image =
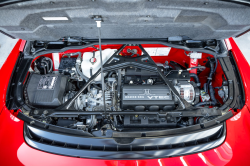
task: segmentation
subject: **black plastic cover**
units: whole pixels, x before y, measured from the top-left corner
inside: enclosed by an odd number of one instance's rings
[[[46,75],[35,74],[31,74],[28,81],[25,92],[25,98],[29,105],[33,106],[52,107],[60,106],[62,103],[63,99],[63,95],[65,91],[67,83],[67,77],[63,75],[48,74]]]

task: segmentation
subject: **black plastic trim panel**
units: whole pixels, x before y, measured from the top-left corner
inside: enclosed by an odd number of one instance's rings
[[[232,65],[235,72],[235,77],[237,82],[238,88],[238,90],[237,90],[239,94],[236,99],[237,100],[238,108],[238,109],[242,109],[245,104],[245,92],[242,79],[241,80],[240,72],[236,63],[235,59],[231,50],[230,49],[229,54],[231,62]]]
[[[106,159],[144,159],[163,158],[184,155],[196,153],[212,149],[217,147],[223,143],[225,139],[226,133],[225,124],[221,124],[201,131],[165,137],[155,137],[135,138],[131,143],[123,144],[119,144],[112,138],[87,138],[65,135],[49,132],[45,130],[38,129],[28,125],[23,126],[25,127],[24,133],[25,141],[32,147],[46,152],[69,156],[85,158]]]
[[[221,65],[223,71],[228,81],[229,85],[229,92],[227,101],[218,109],[223,110],[227,108],[227,107],[235,109],[240,109],[242,108],[244,104],[240,104],[240,106],[238,105],[239,101],[237,101],[239,97],[243,99],[244,97],[244,91],[241,95],[242,92],[239,86],[241,86],[240,83],[240,81],[238,81],[240,78],[238,74],[236,77],[237,71],[237,69],[234,69],[235,65],[233,66],[231,62],[229,55],[228,57],[219,58],[219,61]]]
[[[219,124],[232,117],[233,117],[233,114],[230,110],[229,112],[212,120],[205,123],[194,125],[187,127],[183,128],[179,128],[164,130],[149,131],[139,132],[113,132],[112,138],[113,137],[119,138],[128,137],[149,137],[165,136],[170,135],[181,134],[189,132],[193,132],[208,128]],[[29,117],[20,112],[19,112],[17,116],[17,117],[25,122],[31,126],[36,127],[41,129],[45,129],[49,132],[58,132],[64,134],[92,137],[93,135],[87,132],[81,131],[83,130],[70,129],[62,127],[44,123]]]

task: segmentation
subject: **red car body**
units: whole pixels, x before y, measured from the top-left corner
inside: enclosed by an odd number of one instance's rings
[[[199,153],[176,157],[156,159],[140,160],[111,160],[89,159],[63,156],[49,153],[38,150],[31,147],[25,142],[23,134],[23,126],[24,122],[15,117],[12,110],[8,110],[5,103],[6,99],[6,95],[10,79],[11,79],[12,71],[15,65],[20,51],[22,51],[25,44],[25,40],[19,40],[0,70],[1,79],[0,86],[0,95],[1,93],[0,107],[0,165],[39,165],[43,166],[48,165],[94,165],[118,166],[123,165],[139,166],[154,165],[164,166],[177,165],[200,165],[198,166],[207,165],[248,165],[248,158],[250,151],[250,115],[249,110],[250,100],[249,102],[250,94],[248,87],[250,84],[250,79],[248,71],[250,70],[250,66],[236,44],[233,38],[225,40],[229,51],[231,50],[239,69],[245,92],[245,105],[240,111],[231,118],[226,121],[226,138],[223,144],[216,148]]]

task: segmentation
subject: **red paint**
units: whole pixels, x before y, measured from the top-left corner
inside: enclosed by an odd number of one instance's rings
[[[20,43],[19,51],[21,51],[21,53],[24,49],[26,42],[26,40],[22,40],[21,45]]]
[[[200,153],[170,158],[142,160],[107,160],[87,159],[63,156],[43,152],[32,148],[25,143],[23,136],[23,122],[15,117],[10,112],[5,106],[5,97],[9,80],[19,52],[19,47],[21,43],[21,40],[19,40],[8,58],[1,69],[0,73],[3,78],[0,83],[0,90],[1,98],[0,103],[2,111],[0,115],[0,157],[1,165],[23,165],[30,166],[59,165],[61,166],[66,165],[72,165],[76,166],[78,165],[121,166],[125,165],[136,166],[150,166],[154,165],[159,166],[170,166],[175,165],[179,166],[188,165],[200,165],[198,166],[207,165],[248,165],[249,161],[250,148],[250,113],[248,109],[249,103],[249,97],[250,95],[247,89],[250,83],[250,79],[247,72],[250,68],[246,60],[231,37],[230,41],[232,46],[232,50],[239,68],[246,94],[246,105],[237,115],[226,121],[227,129],[227,134],[225,142],[220,147]],[[159,56],[156,61],[165,61],[160,58]],[[172,50],[176,52],[180,52],[176,49]]]
[[[189,68],[196,67],[198,66],[198,59],[191,59],[193,58],[190,59]],[[197,74],[197,69],[192,69],[194,70],[190,70],[189,73],[192,73]]]

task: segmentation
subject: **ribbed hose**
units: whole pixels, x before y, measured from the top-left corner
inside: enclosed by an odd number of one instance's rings
[[[48,58],[47,59],[51,62],[51,66],[49,72],[48,70],[49,73],[52,72],[53,67],[53,63],[52,59]]]
[[[208,79],[206,84],[206,88],[204,88],[204,90],[207,94],[209,92],[207,91],[209,88],[210,82],[212,81],[212,77],[215,71],[214,69],[214,65],[212,61],[210,59],[210,71]]]
[[[190,77],[192,77],[196,83],[198,87],[199,86],[201,85],[199,78],[196,74],[192,73],[190,73]]]
[[[214,63],[210,61],[210,68],[211,66],[210,70],[209,79],[210,77],[212,81],[212,77],[214,73]]]
[[[194,107],[205,106],[203,105],[215,106],[216,104],[216,103],[212,101],[207,101],[209,102],[202,102],[198,103],[195,105],[194,106]]]
[[[214,89],[212,85],[212,83],[210,83],[209,87],[210,97],[212,101],[212,102],[217,103],[217,101],[215,97],[215,93]]]

